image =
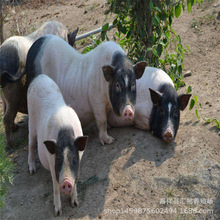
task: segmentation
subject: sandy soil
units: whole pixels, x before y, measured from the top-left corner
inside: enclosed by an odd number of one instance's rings
[[[204,124],[203,117],[220,118],[220,21],[216,19],[217,12],[220,10],[219,1],[210,1],[201,7],[193,7],[191,14],[184,12],[179,19],[175,21],[174,28],[181,37],[184,45],[189,45],[191,50],[185,58],[185,71],[190,70],[192,74],[185,78],[186,86],[180,89],[179,93],[187,92],[187,86],[191,85],[202,106],[199,110],[201,121],[197,120],[194,111],[185,110],[181,115],[180,127],[175,141],[171,144],[166,144],[149,133],[132,128],[110,128],[109,133],[117,140],[111,145],[101,146],[98,137],[98,130],[94,124],[83,131],[90,137],[88,146],[82,159],[78,191],[79,195],[79,206],[74,208],[69,207],[69,198],[62,196],[63,215],[55,219],[147,219],[151,220],[174,219],[220,219],[220,138],[214,124]],[[49,172],[44,169],[37,159],[37,174],[30,176],[27,171],[27,136],[28,132],[27,123],[27,116],[19,114],[16,121],[21,121],[19,130],[12,135],[18,146],[9,151],[11,157],[16,164],[14,183],[10,188],[7,195],[5,206],[0,215],[1,219],[20,219],[54,219],[53,196],[52,180]],[[108,21],[112,21],[112,17],[103,15],[106,8],[104,0],[84,0],[80,1],[71,0],[49,5],[42,4],[39,8],[29,9],[28,23],[33,26],[37,26],[49,19],[56,19],[62,22],[70,29],[80,28],[80,34],[99,27]],[[6,35],[10,33],[13,19],[9,17],[6,27]],[[23,15],[28,12],[24,10]]]

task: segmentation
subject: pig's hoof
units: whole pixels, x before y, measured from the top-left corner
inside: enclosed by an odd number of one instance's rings
[[[108,135],[106,135],[108,136],[104,138],[100,138],[100,141],[103,146],[105,145],[103,144],[112,144],[114,140],[114,138]]]
[[[32,174],[36,173],[36,168],[35,163],[31,163],[30,165],[29,163],[29,172],[32,176]]]
[[[55,208],[55,216],[59,216],[62,215],[62,208],[61,207],[59,208]]]
[[[79,205],[77,204],[79,204],[77,199],[74,199],[74,201],[71,201],[71,206],[74,207]]]

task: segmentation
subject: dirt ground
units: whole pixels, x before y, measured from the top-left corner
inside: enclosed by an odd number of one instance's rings
[[[185,78],[186,86],[180,89],[179,93],[186,92],[188,86],[192,85],[192,93],[198,96],[198,101],[202,106],[199,110],[201,121],[197,120],[194,110],[190,111],[186,109],[181,115],[181,124],[175,142],[167,145],[147,132],[131,128],[110,128],[109,133],[117,140],[111,145],[100,146],[97,127],[92,125],[83,131],[90,136],[89,143],[82,160],[78,187],[79,199],[79,207],[70,208],[69,197],[62,196],[63,215],[55,219],[144,219],[148,220],[191,219],[220,219],[220,137],[214,124],[204,124],[203,117],[220,118],[220,21],[216,19],[217,13],[220,9],[220,1],[206,1],[203,7],[194,6],[190,14],[184,12],[174,24],[175,31],[181,36],[183,45],[190,45],[190,53],[185,56],[185,67],[184,72],[191,70],[191,76]],[[19,114],[16,121],[21,121],[19,130],[13,134],[13,138],[17,143],[17,147],[9,151],[11,157],[16,165],[14,177],[14,184],[9,188],[4,209],[1,212],[0,217],[5,220],[54,219],[53,195],[52,180],[49,172],[44,169],[37,159],[37,173],[32,176],[28,174],[27,156],[28,152],[27,143],[28,130],[27,125],[27,116]],[[38,27],[42,23],[50,19],[55,19],[61,21],[71,30],[79,26],[81,34],[99,27],[108,21],[114,20],[111,16],[106,17],[104,13],[106,6],[104,0],[71,0],[67,1],[58,1],[54,4],[43,4],[37,8],[29,9],[28,16],[28,24]],[[5,26],[8,36],[12,25],[12,20],[10,16]],[[24,10],[22,15],[27,15],[27,10]],[[78,43],[78,47],[82,46]]]

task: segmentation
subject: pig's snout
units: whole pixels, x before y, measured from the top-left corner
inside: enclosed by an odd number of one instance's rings
[[[134,112],[131,106],[129,105],[127,105],[124,109],[122,115],[122,116],[124,120],[129,120],[127,121],[131,120],[130,121],[134,119]]]
[[[65,179],[62,184],[61,187],[61,192],[65,194],[70,194],[72,192],[73,186],[71,182],[67,179]]]
[[[167,128],[163,135],[163,140],[168,143],[170,143],[173,139],[173,133],[171,128]]]

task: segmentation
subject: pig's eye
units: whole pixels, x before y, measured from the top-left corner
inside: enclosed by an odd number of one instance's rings
[[[118,82],[116,82],[115,87],[116,92],[121,92],[121,88]]]
[[[136,88],[135,82],[133,82],[131,86],[131,90],[134,91]]]

